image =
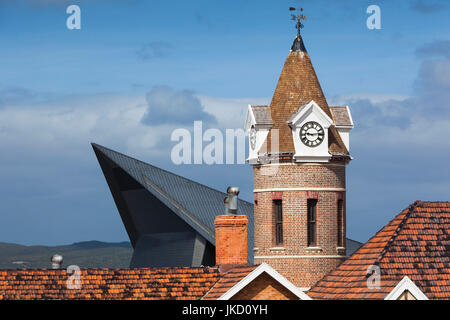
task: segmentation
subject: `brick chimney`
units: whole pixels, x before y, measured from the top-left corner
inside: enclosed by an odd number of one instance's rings
[[[215,231],[216,265],[247,265],[247,234],[248,218],[244,215],[236,215],[237,211],[237,196],[239,193],[239,189],[235,187],[229,187],[227,190],[228,196],[225,200],[225,215],[217,216],[214,223]]]
[[[215,227],[216,251],[216,265],[243,265],[247,264],[247,230],[248,220],[246,215],[223,215],[221,216],[217,216],[214,223]]]

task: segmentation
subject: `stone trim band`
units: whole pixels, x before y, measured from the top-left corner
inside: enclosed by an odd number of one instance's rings
[[[321,258],[328,259],[347,258],[347,256],[339,255],[275,255],[271,256],[254,256],[254,259],[282,259],[301,258]]]
[[[271,192],[290,191],[321,191],[340,192],[344,192],[347,190],[344,188],[330,188],[310,187],[295,187],[291,188],[276,188],[258,189],[254,189],[253,191],[254,193],[261,192]]]

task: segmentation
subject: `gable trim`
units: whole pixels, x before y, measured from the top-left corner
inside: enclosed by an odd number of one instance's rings
[[[301,300],[312,300],[307,294],[303,292],[284,277],[266,263],[263,263],[254,270],[242,279],[229,290],[220,297],[219,296],[218,300],[228,300],[231,298],[248,285],[255,279],[264,272],[269,275]]]
[[[291,117],[287,122],[290,127],[291,125],[291,128],[297,124],[301,120],[307,116],[307,115],[304,114],[316,113],[322,117],[324,122],[327,122],[329,126],[333,124],[333,121],[322,109],[314,100],[311,100],[311,101],[304,105],[299,107],[299,108]]]
[[[249,103],[248,105],[247,115],[246,119],[245,124],[245,130],[248,131],[250,130],[251,126],[256,124],[256,120],[254,115],[253,112],[252,107]]]
[[[397,300],[405,291],[409,291],[417,300],[429,300],[427,296],[420,290],[408,276],[405,276],[397,285],[384,299],[385,300]]]

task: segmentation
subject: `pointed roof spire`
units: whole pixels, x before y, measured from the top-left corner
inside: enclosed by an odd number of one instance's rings
[[[297,35],[297,37],[295,39],[291,48],[291,51],[296,52],[298,51],[307,52],[306,48],[305,48],[303,40],[301,36],[302,35]]]
[[[306,20],[306,16],[302,14],[303,12],[303,8],[298,9],[290,6],[289,10],[292,11],[297,11],[297,15],[291,14],[291,20],[296,21],[296,23],[297,35],[291,48],[291,51],[301,51],[306,52],[306,49],[303,42],[300,31],[304,26],[301,21],[302,21]]]
[[[292,20],[296,20],[297,35],[284,65],[270,105],[271,116],[274,124],[272,129],[279,129],[279,152],[284,153],[295,153],[291,129],[287,123],[293,113],[297,111],[301,106],[314,100],[323,111],[333,120],[333,117],[309,56],[306,50],[299,30],[304,27],[301,21],[307,18],[300,13],[303,9],[290,8],[291,11],[297,10],[297,15],[292,15]],[[330,152],[349,153],[333,125],[330,129],[329,147]],[[267,151],[271,152],[270,133],[267,142]]]

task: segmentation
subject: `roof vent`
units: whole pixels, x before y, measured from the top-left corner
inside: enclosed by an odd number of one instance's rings
[[[63,261],[63,257],[61,255],[57,254],[56,254],[51,257],[52,270],[53,269],[60,269]]]
[[[238,205],[238,201],[239,187],[230,186],[227,188],[227,192],[228,196],[224,199],[225,209],[225,214],[228,215],[236,215],[237,213]]]

